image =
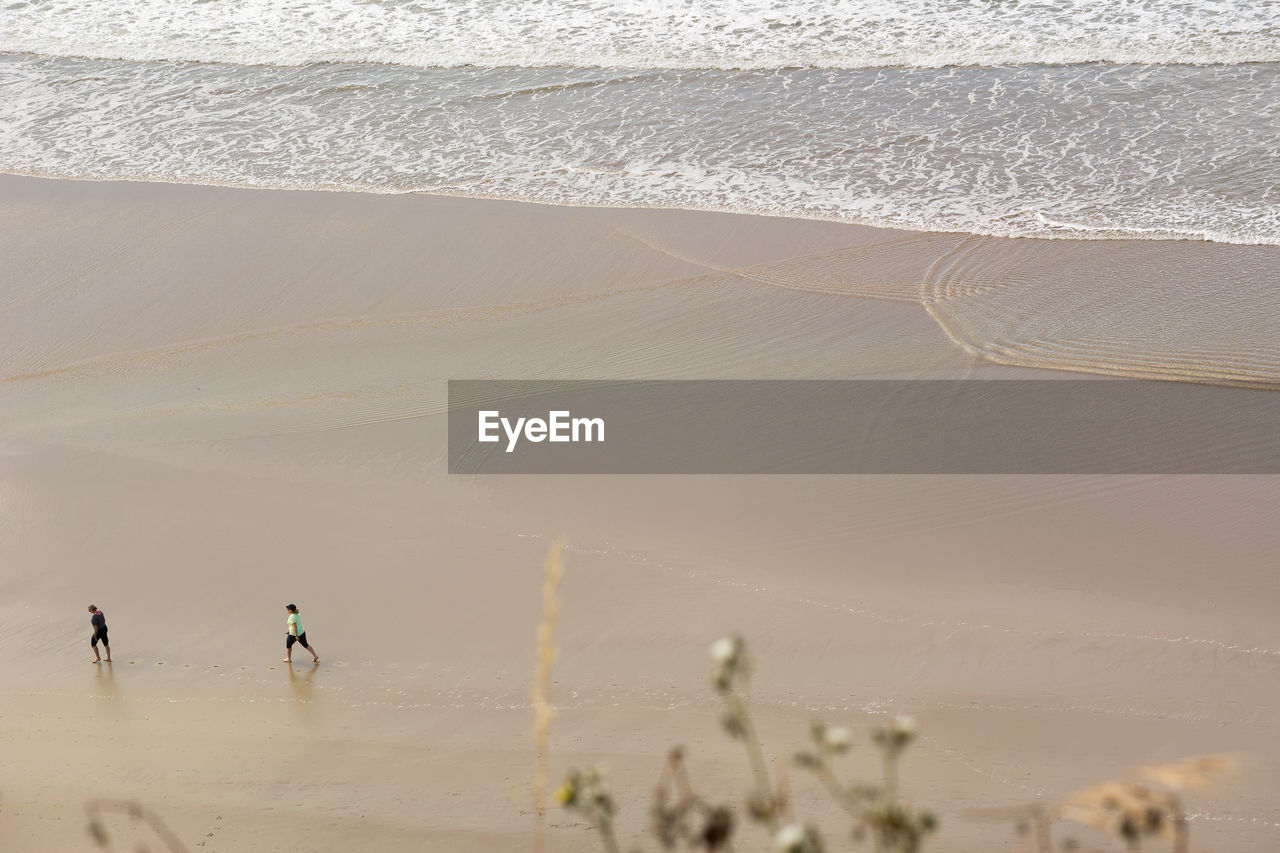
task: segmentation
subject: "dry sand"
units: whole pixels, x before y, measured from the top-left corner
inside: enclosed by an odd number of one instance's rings
[[[650,792],[668,746],[688,744],[693,773],[708,793],[737,800],[745,788],[745,759],[719,732],[705,649],[719,635],[741,629],[758,656],[757,709],[770,750],[781,759],[801,745],[814,715],[858,731],[851,772],[874,772],[863,731],[892,712],[915,713],[925,735],[906,763],[906,792],[941,813],[940,851],[1026,849],[1010,827],[966,821],[965,810],[1051,799],[1137,764],[1223,750],[1246,755],[1245,772],[1227,788],[1192,796],[1195,849],[1260,852],[1280,847],[1280,644],[1277,640],[1278,477],[451,478],[444,473],[444,397],[447,378],[782,378],[1063,376],[1039,368],[1280,380],[1280,262],[1274,249],[1163,242],[1010,241],[695,212],[581,209],[474,200],[0,179],[0,757],[0,851],[88,851],[85,802],[100,797],[143,801],[194,851],[527,850],[533,761],[528,704],[543,555],[552,536],[569,538],[551,769],[606,762],[621,803],[622,837],[644,841]],[[323,665],[282,666],[284,603],[298,602]],[[115,647],[112,667],[89,664],[87,603],[105,610]],[[550,849],[592,850],[596,839],[570,814],[551,814]],[[792,778],[798,808],[836,828],[839,817],[809,780]],[[113,818],[117,850],[134,829]]]

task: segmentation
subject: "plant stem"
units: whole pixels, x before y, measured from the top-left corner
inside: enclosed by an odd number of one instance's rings
[[[897,776],[897,751],[889,745],[883,749],[883,775],[881,808],[887,818],[896,801]],[[886,847],[883,830],[875,833],[877,853],[885,853],[889,849]]]
[[[1041,805],[1037,804],[1033,809],[1032,818],[1038,853],[1050,853],[1052,846],[1049,822],[1044,809]]]
[[[597,828],[600,835],[602,845],[607,853],[619,853],[620,849],[617,842],[613,828],[612,821],[608,816],[601,815],[597,822]]]
[[[862,817],[862,810],[856,804],[851,796],[843,789],[835,775],[826,756],[821,754],[818,759],[817,775],[835,801],[852,817],[856,819]]]
[[[743,731],[743,740],[751,766],[757,794],[761,803],[766,809],[766,823],[772,833],[776,834],[780,827],[776,804],[763,754],[747,702],[736,690],[728,696],[732,711],[741,723]]]
[[[1173,820],[1174,841],[1173,848],[1173,853],[1188,853],[1189,847],[1189,834],[1186,817],[1179,797],[1171,794],[1170,803]]]
[[[896,800],[897,776],[897,755],[895,751],[886,749],[884,753],[883,803],[887,807],[892,806]]]

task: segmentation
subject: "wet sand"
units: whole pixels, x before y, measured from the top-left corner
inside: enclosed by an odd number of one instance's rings
[[[605,761],[620,802],[623,839],[643,839],[651,790],[669,745],[688,744],[693,772],[708,793],[737,800],[745,788],[745,760],[719,732],[705,649],[716,636],[738,629],[753,643],[760,724],[779,761],[803,744],[813,715],[855,728],[854,773],[874,772],[864,730],[893,712],[916,714],[925,736],[906,763],[906,792],[940,812],[939,850],[1020,849],[1012,828],[966,821],[965,810],[1052,799],[1135,765],[1206,752],[1241,752],[1247,769],[1227,788],[1191,797],[1196,849],[1270,850],[1280,828],[1270,791],[1280,776],[1280,646],[1276,641],[1277,477],[450,478],[445,472],[444,387],[448,378],[990,378],[1076,375],[1061,370],[1275,383],[1280,377],[1276,250],[1194,243],[1002,240],[696,212],[570,208],[433,197],[301,193],[0,177],[0,629],[0,849],[90,850],[84,804],[96,796],[143,801],[193,850],[496,850],[528,846],[533,755],[528,706],[543,554],[555,535],[568,537],[551,772]],[[281,665],[286,602],[298,603],[323,665]],[[116,659],[111,667],[89,665],[87,603],[107,613]],[[551,814],[550,849],[593,850],[595,838],[569,814]],[[797,808],[836,829],[839,820],[814,783],[793,778]]]

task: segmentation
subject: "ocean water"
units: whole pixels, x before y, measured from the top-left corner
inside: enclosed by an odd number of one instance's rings
[[[574,204],[698,208],[831,219],[899,227],[1015,236],[1168,237],[1270,245],[1280,243],[1280,6],[1275,0],[1109,2],[998,0],[738,0],[471,0],[464,2],[245,0],[11,0],[0,7],[0,170],[21,174],[377,192],[429,192]]]

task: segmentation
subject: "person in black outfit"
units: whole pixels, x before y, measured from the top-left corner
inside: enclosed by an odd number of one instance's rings
[[[91,604],[87,608],[92,615],[90,621],[93,628],[93,634],[90,641],[95,655],[94,663],[99,663],[102,659],[98,650],[98,643],[101,642],[106,653],[106,662],[112,662],[110,648],[108,640],[108,631],[104,614]]]

